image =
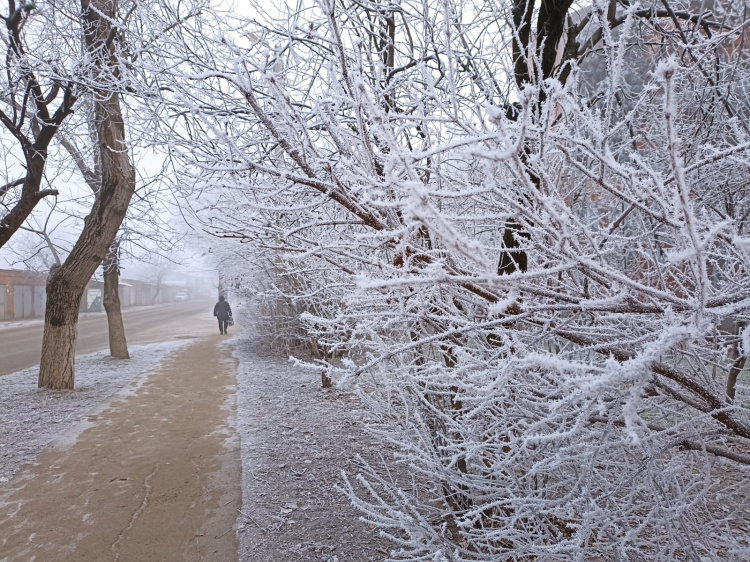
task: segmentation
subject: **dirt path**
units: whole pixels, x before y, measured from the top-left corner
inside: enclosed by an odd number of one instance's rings
[[[93,425],[81,432],[74,444],[59,442],[40,454],[35,465],[25,467],[8,483],[0,484],[0,560],[79,561],[102,561],[237,560],[238,541],[234,527],[241,501],[240,442],[231,426],[235,411],[234,393],[236,365],[228,350],[219,346],[221,335],[202,337],[174,354],[138,389],[113,400],[108,408],[88,418]]]

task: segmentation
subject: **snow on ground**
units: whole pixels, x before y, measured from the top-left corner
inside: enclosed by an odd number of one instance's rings
[[[34,318],[36,319],[14,320],[8,321],[4,321],[0,322],[0,331],[4,330],[21,328],[33,325],[41,325],[45,322],[43,318]]]
[[[380,455],[388,456],[391,450],[363,431],[367,415],[358,397],[340,389],[322,389],[320,377],[294,367],[286,358],[281,358],[248,339],[238,338],[228,342],[238,360],[237,429],[241,437],[243,472],[243,506],[238,522],[238,534],[240,538],[240,561],[286,562],[290,560],[324,562],[362,562],[386,559],[393,546],[374,529],[359,520],[360,514],[335,486],[343,484],[341,470],[353,476],[361,470],[359,455],[371,462]]]
[[[54,440],[62,437],[73,439],[88,425],[82,419],[94,410],[106,407],[105,400],[118,392],[129,393],[137,389],[164,358],[188,343],[185,340],[130,347],[131,360],[117,360],[110,357],[107,350],[76,357],[76,378],[74,391],[61,391],[39,390],[37,386],[38,366],[0,377],[0,481],[7,481],[22,464],[32,462],[45,446]],[[131,381],[131,385],[123,389]]]
[[[6,320],[0,321],[0,331],[20,328],[37,325],[42,326],[44,323],[44,317],[40,318],[34,318]],[[151,305],[142,305],[126,307],[121,310],[125,316],[131,313],[151,310],[174,305],[176,303],[170,302]],[[103,310],[99,312],[79,312],[79,319],[100,317],[106,319],[106,314]]]
[[[44,317],[39,318],[29,318],[17,320],[8,320],[0,321],[0,330],[16,329],[36,325],[42,326],[44,323]],[[79,315],[79,319],[98,316],[106,318],[106,314],[103,312],[81,312]],[[126,308],[124,311],[125,313],[133,308]],[[147,307],[138,307],[142,309]]]

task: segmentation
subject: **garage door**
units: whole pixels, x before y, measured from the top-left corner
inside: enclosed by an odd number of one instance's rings
[[[31,318],[33,313],[32,307],[33,295],[33,286],[21,285],[16,285],[14,288],[14,319]]]
[[[0,284],[0,321],[5,320],[6,300],[6,292],[7,288],[6,285]]]
[[[46,304],[46,288],[43,286],[35,286],[33,292],[34,292],[33,299],[33,316],[39,318],[44,317]]]

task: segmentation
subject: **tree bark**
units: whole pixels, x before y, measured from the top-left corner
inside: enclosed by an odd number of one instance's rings
[[[88,278],[82,283],[68,283],[64,276],[56,275],[65,265],[53,269],[47,284],[47,302],[45,312],[44,336],[38,386],[42,388],[61,389],[72,389],[74,385],[75,363],[75,343],[77,336],[77,322],[80,303]]]
[[[739,338],[728,348],[728,357],[731,363],[728,373],[726,384],[726,399],[729,404],[733,404],[735,399],[736,387],[737,379],[744,368],[746,364],[747,356],[744,351],[740,353],[739,335],[746,327],[746,322],[736,322],[732,321],[729,332]]]
[[[744,368],[746,361],[746,356],[740,356],[735,358],[730,368],[727,379],[726,390],[726,398],[728,403],[733,404],[735,399],[736,384],[738,376]]]
[[[122,359],[126,359],[130,357],[128,352],[119,296],[119,241],[115,241],[108,251],[103,264],[104,272],[104,297],[103,302],[107,316],[110,350],[111,357]],[[94,194],[98,196],[101,186],[101,167],[99,158],[95,158],[94,169],[89,168],[83,155],[74,143],[61,134],[60,142],[74,160],[86,183]],[[92,115],[90,126],[92,130],[92,138],[98,137],[95,115]],[[55,249],[48,240],[51,250]],[[56,265],[60,265],[59,258]]]
[[[90,212],[84,222],[83,231],[66,261],[50,275],[47,286],[54,302],[47,307],[38,385],[45,388],[74,389],[74,357],[77,332],[78,306],[86,286],[114,241],[126,213],[135,188],[135,176],[125,141],[125,129],[118,94],[104,89],[95,92],[95,113],[102,170],[101,187]],[[92,58],[92,68],[100,74],[92,78],[110,81],[118,77],[116,42],[109,38],[117,36],[112,24],[116,21],[117,3],[113,0],[82,0],[82,17],[86,47]]]
[[[119,295],[119,242],[115,241],[109,249],[103,265],[104,273],[104,290],[103,303],[107,314],[110,354],[113,358],[122,359],[130,359],[121,310],[121,305]]]

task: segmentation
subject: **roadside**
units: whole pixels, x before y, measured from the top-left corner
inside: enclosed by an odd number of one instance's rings
[[[57,440],[7,483],[0,485],[0,560],[121,560],[125,561],[180,560],[234,560],[238,548],[234,526],[240,503],[240,466],[239,441],[233,428],[236,361],[217,345],[222,337],[217,335],[197,339],[168,357],[152,374],[115,396],[106,407],[87,416],[88,427],[72,438]]]
[[[0,321],[0,331],[37,326],[43,326],[44,322],[44,317],[39,318],[29,318],[18,320],[4,320]],[[175,301],[175,302],[138,306],[127,307],[122,309],[123,315],[128,315],[133,313],[156,310],[176,306],[185,305],[185,302],[192,302],[190,301]],[[99,312],[79,312],[79,321],[91,318],[95,319],[102,318],[106,319],[106,312],[103,311]],[[207,303],[209,304],[214,301],[207,300],[193,301],[193,303],[201,303],[204,308]]]
[[[210,301],[194,301],[185,303],[176,303],[130,308],[123,310],[123,316],[127,339],[129,346],[161,342],[177,339],[181,336],[194,334],[195,327],[200,323],[202,329],[207,330],[215,325],[211,313],[213,305]],[[1,322],[0,326],[9,325],[0,330],[0,375],[7,375],[38,364],[40,359],[44,320],[25,320],[21,321]],[[108,348],[108,333],[106,313],[86,313],[80,315],[76,348],[77,355],[83,355]]]
[[[180,320],[162,332],[178,341],[134,347],[131,361],[115,361],[102,352],[80,357],[76,392],[36,391],[34,367],[0,378],[0,419],[6,434],[0,437],[0,561],[52,560],[140,561],[165,560],[236,560],[266,562],[308,561],[323,562],[366,562],[386,559],[394,545],[359,519],[359,513],[336,487],[342,484],[342,470],[352,476],[361,471],[359,454],[370,462],[393,451],[364,432],[367,414],[356,395],[337,389],[321,389],[319,378],[293,366],[287,359],[261,349],[249,339],[218,336],[213,320],[201,311],[189,320]],[[21,463],[26,463],[14,477],[6,481]]]
[[[380,531],[360,521],[360,514],[336,487],[343,486],[342,470],[352,477],[362,471],[359,456],[379,465],[378,458],[394,454],[389,446],[365,433],[366,411],[356,395],[334,388],[322,389],[319,377],[293,366],[288,360],[265,350],[250,340],[236,339],[228,343],[240,361],[238,371],[238,431],[241,435],[243,466],[243,506],[239,522],[240,558],[242,562],[285,562],[289,561],[332,562],[364,562],[385,560],[395,545],[380,535]]]

